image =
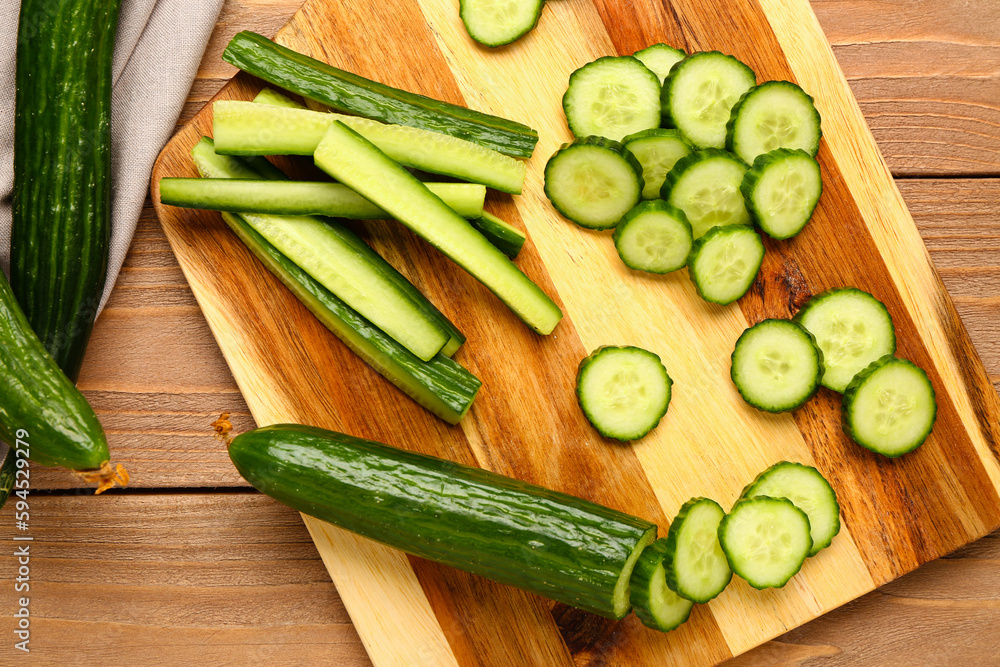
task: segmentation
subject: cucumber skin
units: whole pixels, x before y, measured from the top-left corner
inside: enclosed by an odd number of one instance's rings
[[[800,509],[788,500],[784,498],[775,498],[768,496],[756,496],[752,498],[742,498],[738,500],[728,514],[726,514],[720,523],[719,530],[720,542],[723,546],[723,553],[725,553],[728,561],[729,555],[725,548],[725,543],[722,538],[725,528],[733,514],[742,503],[748,503],[760,500],[766,500],[785,503],[790,506],[804,518],[808,527],[808,516]],[[802,562],[796,570],[792,573],[781,583],[775,586],[757,585],[748,580],[732,566],[732,561],[729,559],[730,567],[735,573],[740,575],[748,585],[758,590],[767,590],[773,588],[782,588],[800,571],[805,559],[804,557]]]
[[[613,346],[608,345],[599,347],[581,361],[578,367],[576,389],[577,399],[582,411],[590,424],[604,437],[623,442],[627,442],[640,439],[656,428],[668,410],[672,395],[672,389],[673,381],[658,355],[645,349],[634,346]],[[667,386],[667,398],[661,412],[653,424],[646,431],[629,438],[623,438],[604,429],[593,418],[585,406],[585,401],[581,387],[581,381],[586,368],[607,350],[625,350],[634,351],[654,357],[664,369]]]
[[[875,361],[857,374],[844,391],[842,398],[842,424],[845,434],[858,444],[875,453],[890,458],[898,458],[919,448],[930,434],[936,421],[937,411],[936,393],[925,371],[908,360],[897,358],[892,354],[888,354]],[[850,418],[853,403],[862,383],[877,370],[894,361],[909,365],[921,373],[931,390],[934,410],[931,420],[930,427],[922,438],[907,450],[892,455],[881,452],[876,447],[861,441],[856,435],[850,423]]]
[[[623,618],[627,611],[613,608],[612,594],[626,561],[640,541],[656,531],[654,524],[581,499],[476,468],[308,426],[275,425],[238,435],[229,446],[229,454],[240,474],[258,490],[299,511],[406,552],[533,592],[609,618]]]
[[[4,506],[15,484],[16,470],[16,451],[13,447],[9,447],[2,464],[0,464],[0,509]]]
[[[527,158],[531,156],[538,139],[536,131],[522,124],[391,87],[339,69],[277,44],[256,33],[244,31],[235,35],[223,53],[225,61],[267,82],[327,105],[338,111],[357,114],[387,123],[394,123],[447,134],[471,141],[508,155]]]
[[[694,268],[694,261],[701,249],[710,239],[719,234],[724,233],[731,228],[746,228],[753,232],[753,229],[744,225],[740,224],[738,225],[728,225],[712,228],[701,237],[694,241],[688,261],[689,272],[696,290],[701,298],[707,302],[714,303],[721,305],[727,305],[734,302],[746,294],[745,292],[734,300],[725,302],[717,300],[706,295],[702,290],[700,281],[697,277],[697,273]],[[752,287],[754,280],[748,286],[747,291]],[[757,271],[759,274],[760,263],[758,263]],[[761,264],[763,259],[762,255]]]
[[[0,271],[0,440],[15,446],[19,430],[26,431],[29,448],[30,460],[45,466],[63,466],[72,470],[95,470],[110,460],[110,456],[103,428],[86,399],[63,372],[33,330],[19,306],[6,280]]]
[[[111,194],[111,121],[112,59],[120,0],[25,0],[21,3],[18,39],[15,94],[14,171],[10,262],[11,286],[32,327],[61,368],[75,382],[97,314],[106,280],[110,236]]]
[[[661,212],[669,214],[684,224],[690,235],[691,227],[684,212],[662,200],[643,200],[625,215],[615,229],[611,237],[617,246],[618,241],[631,220],[643,214],[650,212]],[[682,264],[676,268],[663,271],[655,271],[637,266],[628,260],[619,251],[619,256],[623,263],[630,269],[658,275],[664,275],[682,269],[687,264]]]
[[[763,217],[756,205],[752,196],[754,188],[770,164],[783,158],[798,155],[808,156],[815,161],[815,157],[800,149],[786,149],[781,148],[758,156],[746,173],[740,187],[741,193],[743,194],[747,210],[756,227],[773,239],[786,240],[795,236],[803,230],[810,220],[822,194],[822,179],[820,179],[820,191],[816,203],[810,211],[805,223],[794,233],[782,236],[770,233],[761,223]]]
[[[541,15],[544,4],[544,0],[530,0],[536,3],[537,9],[533,21],[522,30],[504,41],[494,42],[485,41],[476,36],[470,28],[467,20],[468,4],[467,0],[460,0],[460,6],[459,15],[470,37],[478,43],[488,47],[494,48],[510,44],[516,41],[531,31],[536,27]]]
[[[687,621],[690,616],[692,606],[682,620],[672,625],[663,625],[655,616],[652,611],[654,604],[649,593],[650,583],[656,575],[664,576],[662,566],[667,556],[667,539],[661,538],[649,545],[642,553],[636,563],[630,582],[630,596],[635,614],[646,627],[664,632],[672,631]]]
[[[688,514],[696,505],[707,502],[716,505],[725,517],[724,509],[714,500],[702,497],[694,497],[681,507],[669,528],[664,547],[666,552],[663,563],[668,587],[680,596],[697,603],[706,603],[721,594],[732,580],[732,568],[730,567],[730,575],[724,586],[714,595],[701,599],[697,599],[684,594],[678,590],[679,584],[672,556],[677,551],[681,527]]]
[[[744,93],[736,103],[731,111],[731,115],[726,127],[726,149],[736,154],[734,142],[735,136],[735,125],[739,112],[740,108],[745,100],[749,98],[754,93],[760,89],[775,85],[781,85],[783,84],[793,86],[799,90],[811,103],[815,115],[816,125],[819,129],[815,150],[811,151],[805,151],[815,158],[818,153],[819,143],[822,137],[822,132],[821,117],[815,106],[815,100],[798,85],[787,81],[768,81],[754,86]]]
[[[775,318],[768,318],[746,329],[737,340],[731,358],[731,378],[741,396],[746,403],[757,409],[774,414],[779,414],[785,412],[791,412],[800,408],[812,398],[818,391],[821,384],[819,380],[824,372],[823,354],[814,336],[803,326],[793,320],[786,320]],[[811,340],[818,359],[818,374],[811,392],[798,403],[791,407],[780,410],[770,409],[747,398],[739,388],[739,383],[735,373],[735,357],[741,341],[746,336],[755,328],[762,325],[775,322],[788,323],[795,326]]]
[[[491,243],[512,260],[518,256],[526,241],[526,237],[524,233],[486,211],[483,211],[483,215],[479,218],[470,219],[469,222],[487,238]]]

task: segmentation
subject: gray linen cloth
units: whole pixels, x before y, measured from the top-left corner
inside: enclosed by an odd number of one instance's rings
[[[108,277],[101,303],[103,307],[113,287],[132,239],[147,191],[152,166],[158,153],[172,133],[224,0],[123,0],[116,39],[113,68],[114,80],[112,99],[112,204],[111,238]],[[0,0],[0,268],[9,272],[11,212],[10,200],[13,184],[13,153],[15,57],[19,2],[13,0]]]

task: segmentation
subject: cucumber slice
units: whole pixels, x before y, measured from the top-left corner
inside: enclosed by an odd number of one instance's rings
[[[630,581],[630,599],[636,615],[646,627],[665,632],[669,632],[687,621],[694,606],[693,602],[679,596],[667,586],[663,561],[667,554],[667,539],[659,539],[644,549],[633,570]]]
[[[826,291],[811,298],[800,310],[794,318],[814,336],[823,354],[825,371],[821,379],[822,385],[836,392],[843,392],[855,375],[880,358],[894,353],[896,349],[896,339],[892,318],[885,306],[869,293],[853,288],[840,288]]]
[[[662,85],[672,67],[687,56],[686,52],[662,43],[658,43],[638,51],[632,55],[658,76]]]
[[[719,525],[719,537],[722,549],[733,571],[755,588],[760,589],[782,587],[800,570],[812,547],[809,519],[804,512],[787,499],[758,496],[739,500]]]
[[[675,271],[685,266],[692,247],[691,227],[683,212],[660,200],[643,201],[625,215],[613,234],[613,239],[619,255],[626,266],[633,269],[659,274]]]
[[[312,155],[331,124],[336,121],[342,122],[363,136],[394,160],[406,166],[487,186],[516,195],[521,192],[526,170],[524,162],[468,141],[441,133],[399,125],[391,125],[360,117],[252,102],[226,100],[213,103],[213,130],[217,153],[233,155]]]
[[[735,58],[717,51],[693,53],[673,67],[663,84],[661,100],[664,120],[674,127],[680,129],[691,143],[700,148],[712,147],[723,148],[726,144],[726,128],[733,107],[744,93],[756,84],[755,74],[749,67]]]
[[[760,237],[752,228],[742,225],[731,225],[712,229],[693,244],[688,263],[690,276],[699,294],[704,300],[722,305],[734,302],[748,291],[758,273],[765,251]]]
[[[694,149],[683,137],[679,130],[661,129],[657,128],[632,134],[623,139],[623,145],[639,162],[642,168],[642,174],[645,185],[642,194],[643,199],[656,199],[660,197],[660,192],[667,173],[671,170],[679,159],[691,153]]]
[[[901,456],[919,447],[929,435],[936,420],[937,408],[934,388],[924,371],[909,361],[886,355],[858,373],[844,391],[842,406],[843,423],[845,431],[854,441],[872,451],[893,458]]]
[[[803,150],[777,149],[757,157],[743,179],[741,189],[749,212],[756,225],[771,237],[777,239],[788,239],[798,234],[810,220],[822,192],[822,182],[819,162]]]
[[[601,230],[615,227],[624,215],[640,201],[643,188],[642,169],[637,160],[616,141],[594,136],[576,140],[570,144],[564,144],[546,163],[544,192],[557,210],[566,218],[585,228]]]
[[[740,187],[748,166],[733,154],[717,149],[703,149],[681,158],[667,174],[661,190],[661,197],[672,205],[684,211],[691,225],[696,240],[713,227],[737,224],[749,225],[751,222]]]
[[[470,218],[470,223],[478,230],[495,246],[511,259],[516,258],[526,241],[525,233],[484,210],[479,218]]]
[[[324,182],[194,178],[164,178],[159,181],[161,203],[190,208],[281,215],[318,215],[351,219],[387,219],[389,215],[343,184]],[[458,214],[466,218],[482,217],[486,190],[484,185],[464,183],[426,183],[427,187]]]
[[[539,20],[544,2],[540,0],[461,0],[459,14],[469,35],[476,41],[486,46],[495,47],[512,43],[533,29]]]
[[[726,147],[750,164],[760,155],[779,148],[800,149],[814,156],[818,153],[821,130],[820,117],[811,97],[795,84],[787,81],[769,81],[747,91],[733,108],[726,130]]]
[[[501,252],[401,166],[390,159],[369,141],[342,123],[334,122],[314,153],[315,164],[380,207],[440,250],[488,288],[537,333],[550,334],[563,315],[558,306]]]
[[[664,566],[668,586],[680,596],[694,602],[705,603],[719,595],[731,581],[732,571],[719,543],[719,526],[725,515],[724,509],[716,502],[706,498],[693,498],[682,506],[672,523],[666,538]]]
[[[797,409],[816,393],[823,370],[823,356],[812,335],[802,326],[789,320],[767,319],[745,330],[737,341],[732,356],[731,377],[740,394],[748,404],[767,412],[783,412]]]
[[[773,465],[763,472],[742,491],[741,498],[750,498],[761,496],[787,499],[804,512],[809,518],[812,546],[808,555],[813,556],[831,544],[833,539],[840,531],[840,507],[835,493],[831,485],[816,468],[797,463],[783,461]]]
[[[577,395],[582,410],[589,421],[605,437],[626,441],[641,439],[658,425],[667,410],[670,401],[672,381],[658,356],[642,348],[605,346],[599,348],[581,362],[577,378]]]
[[[563,98],[563,107],[570,129],[576,137],[599,136],[620,141],[626,136],[642,130],[656,128],[660,123],[660,79],[637,59],[630,56],[605,56],[585,65],[571,74],[567,90]]]

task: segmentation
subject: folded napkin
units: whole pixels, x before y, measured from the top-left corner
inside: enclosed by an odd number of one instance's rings
[[[102,309],[112,289],[132,239],[147,190],[153,162],[174,128],[224,0],[123,0],[113,60],[114,83],[112,97],[112,205],[111,238],[108,276],[101,304]],[[15,57],[19,1],[0,1],[0,268],[9,272],[9,256],[13,170]]]

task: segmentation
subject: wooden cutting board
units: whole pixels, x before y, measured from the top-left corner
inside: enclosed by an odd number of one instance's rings
[[[692,496],[708,495],[728,507],[757,472],[783,458],[816,465],[832,482],[841,499],[844,528],[783,590],[755,591],[738,579],[713,603],[697,607],[688,624],[667,635],[644,629],[634,617],[614,623],[371,543],[309,517],[304,519],[375,665],[709,665],[741,653],[958,547],[1000,526],[1000,402],[933,266],[807,0],[560,0],[547,3],[537,29],[511,47],[491,51],[473,43],[462,29],[455,0],[351,1],[309,0],[276,38],[292,48],[386,83],[525,122],[541,136],[522,196],[490,195],[489,209],[528,231],[529,241],[517,263],[562,304],[566,317],[550,337],[536,337],[479,284],[393,221],[370,223],[364,233],[371,244],[418,285],[469,337],[456,357],[485,383],[473,409],[460,426],[449,427],[414,404],[350,353],[248,253],[216,214],[160,206],[158,178],[195,175],[188,151],[202,134],[212,134],[209,105],[166,146],[153,172],[152,195],[167,236],[258,424],[301,421],[480,466],[648,517],[665,529],[680,505]],[[558,145],[570,139],[559,104],[571,71],[603,54],[628,54],[660,40],[690,50],[720,49],[746,61],[762,79],[795,80],[816,98],[825,130],[820,152],[825,191],[812,223],[797,239],[767,243],[768,252],[755,287],[737,304],[722,308],[699,300],[684,272],[658,277],[631,272],[622,265],[607,234],[585,231],[559,217],[542,194],[542,166]],[[743,329],[766,317],[789,317],[811,294],[845,284],[866,289],[887,304],[897,326],[900,354],[926,368],[938,393],[939,421],[924,447],[896,462],[871,454],[845,439],[839,425],[839,396],[825,390],[793,415],[766,415],[744,405],[729,380],[729,354]],[[675,382],[672,406],[660,427],[641,442],[623,446],[597,437],[576,406],[573,388],[577,363],[601,344],[635,344],[659,353]],[[261,83],[239,74],[215,99],[251,99]]]

